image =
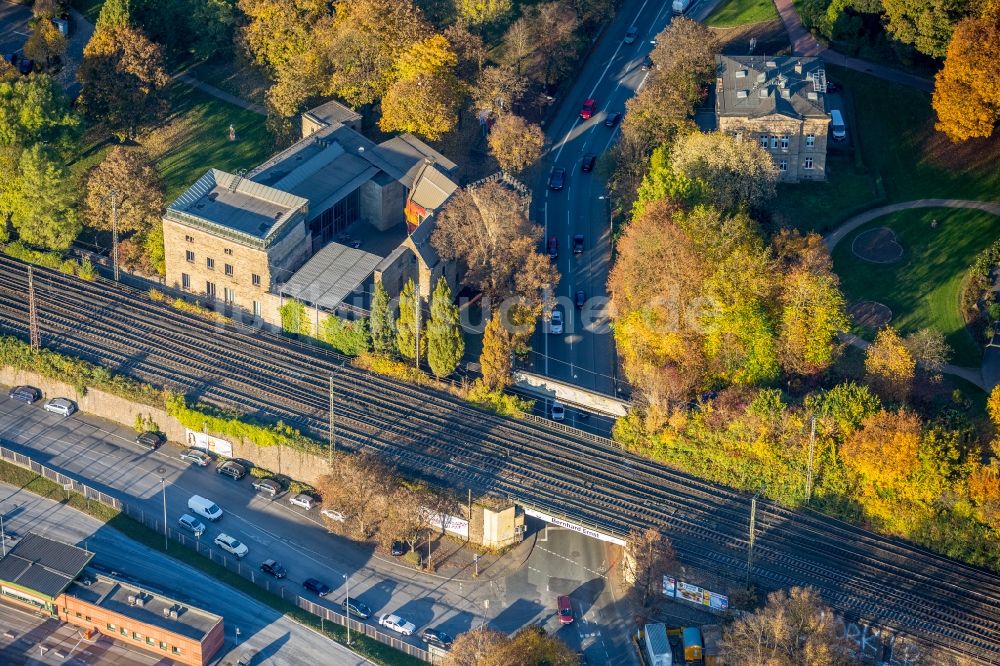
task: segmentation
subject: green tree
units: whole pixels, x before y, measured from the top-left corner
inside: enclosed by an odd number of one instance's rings
[[[319,338],[340,352],[349,356],[358,356],[370,350],[372,341],[368,318],[363,318],[353,321],[348,321],[334,315],[329,315],[321,326]]]
[[[695,131],[677,140],[671,152],[671,165],[674,170],[688,179],[699,183],[701,193],[708,202],[723,210],[734,211],[743,205],[753,207],[761,205],[775,196],[778,171],[770,155],[754,141],[738,139],[722,132],[703,133]]]
[[[817,274],[798,268],[784,278],[781,297],[782,305],[780,338],[782,365],[786,370],[802,374],[813,374],[829,367],[835,358],[838,333],[848,330],[849,322],[845,308],[845,301],[836,276],[831,273]]]
[[[372,301],[370,322],[372,338],[372,345],[375,353],[382,356],[391,356],[395,354],[396,342],[392,310],[390,306],[390,300],[387,290],[379,280],[375,285]]]
[[[427,329],[428,363],[433,373],[440,378],[451,374],[458,366],[464,354],[465,344],[459,322],[459,311],[453,300],[451,290],[443,275],[437,283],[432,298],[430,320]]]
[[[968,15],[970,8],[968,0],[880,0],[886,20],[885,26],[888,33],[899,42],[912,45],[920,52],[936,58],[944,57],[955,26],[961,19]]]
[[[485,328],[480,359],[480,366],[483,382],[487,389],[491,391],[499,391],[509,385],[511,380],[512,366],[513,338],[506,327],[500,314],[496,313],[489,320]]]
[[[310,331],[309,322],[306,316],[304,304],[299,301],[293,299],[284,303],[279,309],[283,332],[293,335],[308,335]]]
[[[30,245],[51,250],[66,250],[82,229],[75,208],[76,194],[66,169],[42,146],[37,144],[24,151],[20,159],[16,190],[10,202],[11,221],[21,240]]]
[[[0,148],[14,148],[18,151],[35,143],[44,143],[60,152],[67,159],[75,149],[81,121],[70,109],[68,99],[60,85],[48,75],[38,74],[29,77],[18,77],[12,80],[0,81]]]
[[[427,344],[427,338],[422,329],[423,323],[417,319],[422,317],[422,300],[412,279],[409,279],[404,285],[399,298],[399,315],[396,321],[396,346],[399,353],[405,358],[415,359],[418,331],[420,332],[419,351],[421,357],[426,356]]]
[[[455,0],[456,9],[459,16],[470,24],[475,25],[498,22],[509,14],[513,7],[512,0]]]
[[[95,26],[96,30],[112,30],[118,28],[129,27],[132,23],[132,0],[105,0],[101,7]]]
[[[640,216],[648,204],[655,201],[670,200],[690,204],[697,200],[701,197],[700,183],[692,180],[683,174],[671,168],[667,146],[658,146],[653,152],[650,158],[649,169],[645,175],[637,191],[637,196],[633,209],[633,217]]]

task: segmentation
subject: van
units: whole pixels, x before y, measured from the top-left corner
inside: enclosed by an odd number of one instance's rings
[[[841,112],[837,109],[833,109],[831,112],[831,136],[834,141],[841,141],[846,139],[846,129]]]
[[[216,504],[209,500],[198,495],[194,495],[188,499],[188,508],[195,513],[211,521],[217,521],[222,517],[223,512]]]

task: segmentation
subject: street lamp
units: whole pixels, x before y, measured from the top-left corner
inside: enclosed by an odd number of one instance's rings
[[[6,557],[6,537],[4,527],[3,519],[4,515],[3,512],[0,512],[0,543],[2,543],[2,553],[3,557]]]
[[[350,622],[351,618],[350,611],[350,599],[349,576],[343,573],[343,577],[346,582],[346,600],[345,604],[346,616],[347,640],[347,645],[351,646]]]
[[[168,551],[168,532],[167,515],[165,491],[165,477],[160,475],[163,510],[164,530],[164,550]]]

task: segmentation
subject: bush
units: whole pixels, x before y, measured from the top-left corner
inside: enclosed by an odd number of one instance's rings
[[[509,416],[517,418],[523,418],[525,414],[531,411],[534,406],[534,401],[526,399],[497,390],[490,390],[481,380],[477,380],[467,394],[467,399],[474,404],[503,416]]]
[[[271,479],[274,475],[272,472],[260,467],[254,466],[250,468],[250,474],[253,478],[260,479]]]
[[[96,279],[97,275],[96,269],[90,259],[84,259],[78,268],[77,275],[82,279],[89,281],[93,281]]]
[[[91,281],[96,278],[96,271],[89,259],[84,260],[83,264],[72,258],[65,258],[62,253],[51,251],[43,251],[30,248],[19,241],[14,241],[2,249],[4,253],[23,262],[56,270],[68,275],[74,275],[86,280]]]
[[[424,373],[413,365],[375,354],[366,353],[357,357],[354,361],[354,365],[370,372],[387,376],[417,385],[434,385],[433,381]]]
[[[288,487],[289,495],[297,495],[303,493],[314,495],[314,488],[308,484],[295,480],[290,480]]]
[[[369,326],[369,320],[365,318],[355,321],[348,321],[331,314],[326,319],[321,326],[319,339],[345,355],[357,357],[371,350],[371,336]]]
[[[309,323],[306,317],[304,305],[300,302],[295,300],[290,300],[279,307],[279,312],[282,324],[282,329],[285,333],[295,335],[308,335],[310,331],[309,327]]]

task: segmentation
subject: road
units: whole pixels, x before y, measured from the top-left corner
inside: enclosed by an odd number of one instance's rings
[[[261,603],[184,564],[135,542],[97,520],[59,503],[0,482],[0,511],[4,516],[4,529],[20,535],[34,533],[81,546],[95,553],[94,564],[124,574],[150,589],[223,616],[226,624],[226,642],[218,657],[235,648],[237,641],[235,630],[240,629],[239,645],[257,650],[256,663],[279,666],[315,663],[357,666],[368,665],[368,661],[328,638],[287,618]],[[0,616],[6,610],[0,605]]]
[[[180,460],[181,449],[169,444],[151,453],[134,444],[134,433],[116,424],[81,413],[66,419],[6,398],[6,388],[0,401],[0,435],[6,446],[145,510],[150,519],[162,524],[161,475],[166,496],[168,524],[177,532],[176,519],[187,511],[187,499],[195,493],[210,498],[227,513],[218,524],[208,523],[200,542],[208,547],[219,532],[226,532],[247,544],[250,550],[243,563],[253,569],[265,558],[279,559],[289,572],[284,584],[287,592],[306,595],[310,600],[335,609],[346,592],[346,575],[350,575],[351,595],[378,612],[397,612],[420,627],[437,626],[454,636],[478,625],[487,612],[490,625],[509,633],[527,624],[553,619],[555,594],[549,591],[548,577],[587,582],[591,571],[599,568],[602,579],[613,556],[606,545],[569,531],[561,536],[558,549],[551,542],[530,555],[523,570],[494,580],[423,574],[373,552],[372,548],[328,533],[316,513],[291,506],[283,494],[272,500],[256,494],[246,478],[238,482]],[[579,599],[603,618],[593,628],[608,637],[597,650],[612,656],[610,663],[630,664],[627,627],[622,626],[615,594],[603,582],[596,597],[580,594]],[[301,592],[301,582],[309,577],[321,579],[334,589],[327,602]],[[528,567],[546,582],[533,592],[518,584]],[[570,643],[582,650],[591,644],[580,638]],[[567,562],[577,568],[567,573]],[[265,578],[276,592],[275,582]],[[485,605],[491,600],[492,612]]]
[[[403,469],[435,479],[454,488],[494,493],[595,528],[623,536],[631,528],[655,527],[668,532],[683,564],[719,574],[735,585],[745,576],[749,496],[675,471],[578,432],[550,427],[547,423],[503,418],[477,410],[454,396],[357,370],[338,355],[261,331],[223,326],[151,301],[146,294],[100,279],[91,283],[45,269],[35,269],[36,299],[43,346],[90,359],[147,381],[197,396],[202,400],[292,424],[319,434],[327,433],[328,387],[331,377],[337,400],[338,447],[372,450]],[[838,612],[991,662],[1000,659],[1000,575],[939,557],[907,543],[808,512],[798,512],[764,501],[757,503],[756,541],[751,579],[762,590],[810,583]],[[0,257],[0,330],[27,339],[26,266],[7,257]]]

